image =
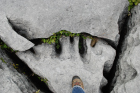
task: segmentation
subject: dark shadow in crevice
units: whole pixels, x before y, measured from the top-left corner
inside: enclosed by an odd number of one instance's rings
[[[119,57],[122,52],[122,50],[121,50],[123,46],[123,43],[125,39],[125,37],[127,34],[128,29],[127,28],[128,21],[129,17],[126,15],[123,19],[122,21],[120,31],[121,29],[120,34],[120,38],[116,51],[116,56],[112,67],[109,74],[108,75],[104,75],[107,80],[108,80],[108,84],[102,88],[102,92],[105,93],[110,93],[114,87],[115,81],[116,83],[115,74],[118,68],[118,65],[117,67]],[[102,73],[105,74],[105,72]]]
[[[117,48],[117,46],[115,42],[109,39],[103,38],[99,38],[101,39],[106,42],[107,42],[108,46],[109,45],[116,50]]]
[[[37,77],[39,76],[35,75],[33,77],[33,71],[20,59],[19,58],[15,53],[11,53],[6,51],[6,52],[8,56],[15,64],[19,64],[19,66],[17,70],[18,72],[22,74],[22,73],[26,73],[25,74],[29,79],[37,88],[38,90],[39,88],[41,92],[42,91],[44,93],[54,93],[50,91],[52,90],[49,90],[48,86]]]
[[[29,51],[34,54],[35,54],[35,52],[33,48],[28,49],[30,50],[26,50]]]
[[[79,37],[79,45],[78,43],[79,48],[79,52],[81,57],[84,58],[84,56],[87,52],[86,45],[86,40],[82,38],[81,34]]]
[[[73,43],[74,41],[74,37],[71,37],[70,35],[70,43]]]
[[[41,38],[38,38],[34,39],[29,40],[36,45],[34,46],[41,45],[43,43]],[[46,39],[45,37],[44,39]]]
[[[62,47],[60,41],[58,40],[56,44],[55,42],[55,52],[59,55],[60,55],[62,51]]]
[[[24,27],[22,27],[21,28],[21,23],[17,23],[13,22],[10,18],[7,18],[9,24],[15,32],[16,32],[20,35],[28,39],[29,39],[29,36],[27,35],[29,35],[27,31]],[[20,26],[16,25],[19,24]]]
[[[4,70],[3,69],[5,68],[1,65],[0,64],[0,69]]]
[[[84,32],[79,33],[86,36],[91,36],[92,38],[92,35],[88,33]]]

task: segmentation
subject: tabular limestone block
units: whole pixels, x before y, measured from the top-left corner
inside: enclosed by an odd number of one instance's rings
[[[132,12],[131,16],[128,23],[129,33],[124,42],[124,46],[122,52],[121,56],[120,54],[119,63],[119,68],[116,74],[116,79],[117,77],[116,81],[115,86],[111,93],[139,93],[140,91],[140,87],[139,89],[140,83],[140,56],[139,58],[140,54],[140,15],[139,17],[140,13],[140,3],[139,5],[134,7],[131,12]]]
[[[0,5],[0,10],[4,12],[5,12],[6,16],[10,19],[13,25],[20,29],[18,32],[22,34],[31,39],[32,38],[45,38],[51,36],[52,34],[61,30],[66,30],[75,33],[85,32],[95,36],[97,36],[109,39],[115,41],[115,37],[119,34],[118,27],[118,20],[124,9],[124,8],[128,6],[128,0],[27,0],[1,0]]]
[[[21,74],[15,69],[14,68],[12,65],[13,63],[11,59],[7,57],[7,56],[0,48],[0,58],[1,58],[0,61],[0,93],[32,93],[38,90],[27,78],[25,75]],[[1,59],[2,59],[6,62],[3,62]]]
[[[23,51],[27,50],[34,46],[34,44],[33,43],[29,41],[25,38],[17,34],[8,23],[8,21],[5,14],[1,12],[0,13],[1,13],[0,20],[0,39],[1,39],[10,47],[14,50]]]
[[[49,85],[54,92],[57,93],[71,93],[72,89],[71,85],[72,77],[76,75],[78,75],[83,81],[85,88],[85,92],[88,93],[101,93],[100,88],[101,87],[107,83],[106,79],[103,76],[103,68],[105,64],[106,66],[105,62],[112,62],[108,64],[113,64],[114,58],[116,53],[114,49],[113,48],[102,41],[100,40],[99,39],[95,46],[96,47],[91,47],[90,44],[91,39],[86,39],[87,52],[84,54],[83,58],[81,57],[79,53],[78,42],[79,41],[78,37],[74,37],[74,39],[73,43],[70,43],[70,41],[68,37],[62,37],[60,41],[62,48],[61,54],[57,54],[55,51],[55,49],[54,44],[43,44],[33,47],[34,51],[35,49],[35,54],[34,54],[30,51],[22,52],[18,52],[16,53],[18,57],[22,60],[31,68],[33,72],[41,76],[42,77],[47,78],[49,81]]]

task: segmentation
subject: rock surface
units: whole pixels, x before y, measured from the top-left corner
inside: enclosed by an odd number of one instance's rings
[[[3,93],[32,93],[38,90],[30,81],[31,80],[28,80],[26,76],[17,72],[16,68],[15,70],[14,67],[11,65],[13,64],[12,60],[8,58],[4,51],[0,49],[0,92]]]
[[[91,47],[90,44],[91,40],[90,39],[86,39],[86,47],[84,55],[81,58],[79,51],[78,45],[79,41],[78,37],[75,37],[73,43],[70,43],[69,37],[62,37],[60,40],[62,50],[60,54],[56,53],[55,50],[54,44],[43,44],[33,47],[35,53],[30,52],[32,51],[18,52],[16,53],[18,57],[26,63],[32,70],[33,71],[40,76],[49,80],[49,86],[51,90],[55,93],[71,93],[72,89],[71,84],[72,77],[76,75],[80,76],[83,81],[85,88],[85,92],[88,93],[101,93],[101,92],[100,88],[104,86],[107,82],[105,78],[103,76],[103,70],[105,65],[106,65],[110,68],[111,65],[107,65],[109,64],[113,64],[114,58],[116,53],[114,49],[101,40],[98,40],[98,41],[95,46],[96,47]]]
[[[119,31],[118,30],[118,25],[117,23],[121,14],[126,6],[128,6],[128,0],[73,0],[75,1],[67,0],[18,0],[1,0],[0,5],[0,10],[3,11],[10,20],[11,24],[17,28],[17,32],[23,35],[28,38],[45,38],[51,36],[52,34],[61,30],[66,30],[75,33],[85,32],[91,34],[91,35],[106,38],[115,41],[115,37],[118,36]]]
[[[27,50],[34,46],[34,44],[26,39],[20,35],[17,34],[8,23],[8,21],[5,14],[2,12],[0,12],[1,16],[0,17],[0,39],[1,39],[10,47],[14,50],[23,51]]]
[[[140,87],[139,89],[140,83],[140,56],[139,58],[140,52],[140,3],[139,5],[134,7],[131,12],[132,12],[131,16],[128,23],[128,32],[129,32],[123,44],[122,54],[120,56],[118,65],[119,67],[116,73],[116,81],[115,86],[111,93],[139,93],[140,91]]]

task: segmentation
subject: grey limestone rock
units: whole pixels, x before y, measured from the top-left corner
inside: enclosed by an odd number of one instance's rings
[[[5,14],[3,13],[5,12],[0,12],[0,16],[1,14],[0,19],[0,39],[1,39],[10,47],[14,50],[23,51],[27,50],[34,46],[34,44],[33,43],[29,41],[25,38],[20,35],[17,34],[8,23],[8,21]]]
[[[0,92],[3,93],[33,93],[37,91],[38,90],[28,79],[24,74],[21,74],[18,72],[17,71],[13,66],[12,63],[13,65],[13,61],[9,58],[8,57],[3,50],[0,49]]]
[[[139,58],[140,52],[140,35],[139,37],[140,33],[140,3],[139,5],[134,7],[131,12],[132,12],[131,16],[128,23],[128,27],[129,29],[127,37],[125,39],[123,46],[122,53],[119,58],[119,64],[118,62],[119,69],[117,70],[116,77],[116,82],[114,86],[115,86],[111,93],[139,93],[140,91],[140,87],[139,89],[140,83],[140,64],[139,60],[140,62],[140,56]]]
[[[84,89],[86,93],[101,93],[101,92],[100,88],[107,84],[107,80],[104,78],[103,73],[104,65],[113,64],[113,61],[116,54],[115,50],[104,42],[102,40],[98,40],[98,41],[95,46],[96,47],[91,47],[90,44],[91,40],[90,39],[86,39],[86,47],[85,54],[82,56],[80,55],[78,45],[79,40],[78,37],[74,37],[74,39],[73,43],[70,42],[69,37],[62,37],[60,40],[62,50],[60,54],[56,53],[54,44],[43,44],[35,46],[33,48],[35,52],[36,53],[32,53],[29,49],[29,51],[22,52],[18,52],[16,53],[18,57],[22,60],[31,68],[33,72],[44,78],[47,78],[49,81],[48,86],[49,84],[50,89],[55,93],[71,93],[72,89],[71,85],[72,77],[76,75],[78,75],[82,80],[84,84],[85,88],[86,89]]]
[[[114,38],[119,35],[118,25],[117,23],[121,14],[123,13],[124,8],[128,6],[128,0],[73,0],[75,1],[69,0],[19,0],[1,0],[0,5],[0,10],[4,12],[7,17],[9,18],[12,25],[19,29],[17,32],[21,34],[30,39],[35,38],[45,38],[51,36],[52,34],[61,30],[65,30],[70,31],[74,33],[78,33],[85,32],[95,36],[106,38],[114,41],[118,41]]]

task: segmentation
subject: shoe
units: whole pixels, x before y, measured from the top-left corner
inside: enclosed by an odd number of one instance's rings
[[[83,88],[84,90],[84,86],[82,80],[79,78],[81,77],[75,76],[72,78],[72,87],[76,86],[77,85]]]

